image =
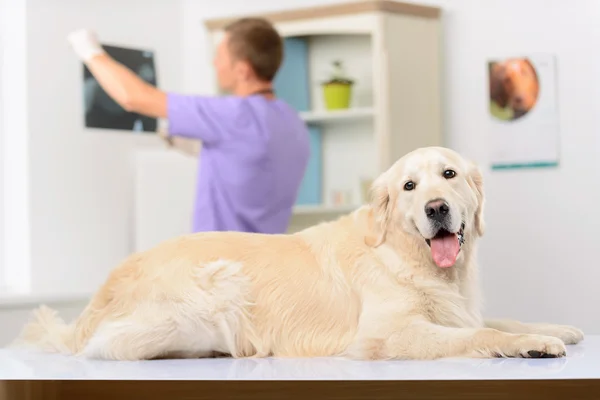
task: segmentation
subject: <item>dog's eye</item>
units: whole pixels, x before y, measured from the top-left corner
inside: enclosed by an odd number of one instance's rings
[[[456,176],[456,172],[452,170],[449,169],[444,171],[443,175],[445,179],[451,179],[455,177]]]
[[[416,186],[414,182],[413,181],[409,181],[405,183],[404,188],[405,191],[410,191],[414,190],[415,186]]]

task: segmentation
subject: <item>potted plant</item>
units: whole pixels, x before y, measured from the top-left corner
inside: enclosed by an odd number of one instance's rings
[[[332,70],[330,79],[323,83],[323,90],[325,105],[326,109],[330,110],[341,109],[346,109],[349,107],[351,98],[352,88],[354,81],[345,74],[344,67],[342,61],[337,60],[332,63]]]

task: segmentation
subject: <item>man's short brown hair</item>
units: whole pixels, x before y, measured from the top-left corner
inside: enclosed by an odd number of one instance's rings
[[[281,36],[270,22],[261,18],[242,18],[231,23],[225,27],[225,31],[229,36],[229,49],[234,57],[248,62],[259,79],[269,82],[273,80],[282,62],[283,56],[283,42]]]

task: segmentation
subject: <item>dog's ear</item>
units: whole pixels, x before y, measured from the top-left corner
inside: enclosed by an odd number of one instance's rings
[[[371,209],[372,207],[368,232],[365,238],[365,243],[371,247],[377,247],[385,242],[386,235],[393,208],[389,189],[385,178],[381,177],[373,183],[370,191],[371,199]]]
[[[477,199],[477,207],[475,212],[475,216],[474,223],[476,231],[479,236],[483,236],[485,229],[485,224],[483,215],[484,209],[484,205],[485,201],[483,183],[483,177],[480,168],[474,163],[470,163],[469,173],[468,180],[469,185],[475,194]]]

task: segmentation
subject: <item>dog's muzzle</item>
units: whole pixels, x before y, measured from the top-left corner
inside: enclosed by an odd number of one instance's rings
[[[460,229],[456,234],[458,240],[461,247],[465,242],[464,230],[465,228],[465,223],[463,222]],[[434,238],[440,237],[446,235],[453,234],[444,228],[440,228],[440,229]],[[431,239],[425,239],[426,243],[431,247]]]
[[[450,207],[446,201],[442,199],[434,199],[426,204],[424,211],[431,227],[437,233],[430,239],[425,239],[431,250],[432,258],[436,265],[442,268],[452,267],[455,264],[465,240],[464,229],[466,225],[462,222],[459,231],[452,231],[450,226],[452,221],[450,211]]]

